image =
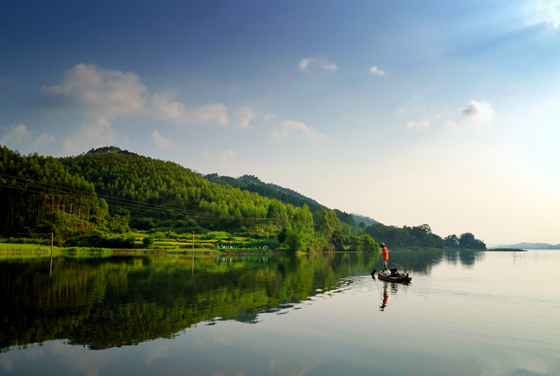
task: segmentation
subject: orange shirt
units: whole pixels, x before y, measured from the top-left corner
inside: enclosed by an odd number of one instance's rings
[[[384,246],[382,246],[382,256],[384,260],[388,260],[389,256],[388,255],[388,251],[386,247]]]

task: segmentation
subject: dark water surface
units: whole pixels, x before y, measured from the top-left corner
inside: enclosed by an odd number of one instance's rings
[[[411,285],[392,284],[372,279],[369,274],[375,261],[372,254],[334,254],[303,257],[275,256],[243,256],[197,257],[193,265],[191,256],[123,256],[97,257],[59,256],[54,258],[52,276],[48,275],[51,258],[0,256],[0,375],[372,375],[560,375],[560,251],[510,252],[392,252],[390,262],[406,268],[413,278]]]

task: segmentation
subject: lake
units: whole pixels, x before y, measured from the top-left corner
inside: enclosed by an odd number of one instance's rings
[[[294,257],[278,255],[200,256],[193,263],[190,255],[66,255],[54,257],[50,273],[51,257],[0,256],[0,375],[350,375],[560,375],[560,250],[539,250],[524,252],[439,252],[417,251],[390,252],[390,263],[407,270],[413,278],[410,285],[385,283],[370,276],[379,255],[346,253]]]

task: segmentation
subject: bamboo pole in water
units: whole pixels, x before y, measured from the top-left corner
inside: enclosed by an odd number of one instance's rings
[[[51,255],[50,272],[50,276],[52,275],[52,271],[53,255],[53,245],[54,235],[55,234],[51,233]]]
[[[194,236],[194,231],[193,229],[193,233],[192,248],[192,261],[191,276],[195,275],[194,274],[194,247],[195,249],[194,243],[195,245]]]

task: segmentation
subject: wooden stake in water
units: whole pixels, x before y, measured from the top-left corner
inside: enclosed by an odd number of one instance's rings
[[[55,234],[51,233],[51,255],[50,272],[50,276],[52,275],[52,271],[53,255],[53,243],[54,235]]]
[[[192,265],[191,276],[195,275],[194,274],[194,252],[195,246],[194,235],[194,231],[193,229],[193,233],[192,248]]]

